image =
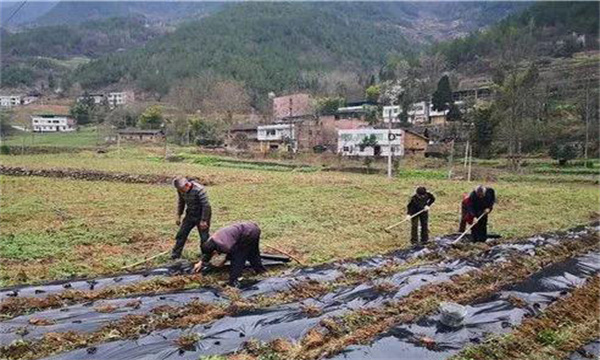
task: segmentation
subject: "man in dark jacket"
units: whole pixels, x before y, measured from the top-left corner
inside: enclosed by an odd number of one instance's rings
[[[176,243],[172,251],[171,259],[176,259],[180,258],[189,234],[194,227],[197,227],[200,235],[200,245],[209,239],[210,224],[212,211],[207,194],[203,186],[194,181],[191,181],[186,178],[181,177],[176,179],[172,182],[178,193],[178,200],[176,216],[176,223],[180,228],[176,236]],[[185,215],[182,222],[180,219],[185,209]]]
[[[435,197],[427,191],[425,187],[420,186],[416,189],[416,193],[412,196],[410,201],[407,206],[407,219],[419,212],[422,211],[419,215],[412,217],[411,230],[411,242],[414,246],[418,244],[418,226],[420,220],[421,226],[421,243],[424,244],[428,242],[428,214],[429,208],[435,201]]]
[[[487,188],[479,184],[469,196],[467,208],[467,213],[476,219],[481,217],[471,229],[472,239],[475,242],[485,242],[487,239],[487,232],[488,214],[492,211],[495,201],[495,191],[491,188]]]
[[[193,267],[195,272],[201,271],[204,274],[208,273],[212,268],[210,261],[215,253],[226,254],[231,263],[229,281],[230,286],[239,286],[238,279],[241,275],[246,262],[248,260],[256,273],[262,273],[266,270],[261,261],[259,246],[261,230],[256,223],[250,222],[239,222],[220,229],[212,235],[208,241],[202,244],[202,260]]]

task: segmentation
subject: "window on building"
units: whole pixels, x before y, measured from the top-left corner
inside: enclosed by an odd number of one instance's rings
[[[276,134],[276,130],[272,129],[270,130],[266,130],[266,135],[269,136],[275,136]]]
[[[350,150],[351,149],[347,146],[344,146],[343,149],[344,152],[349,152]]]

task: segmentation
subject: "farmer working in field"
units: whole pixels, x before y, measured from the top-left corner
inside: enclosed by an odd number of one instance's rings
[[[480,218],[475,225],[471,228],[472,240],[475,242],[485,242],[487,239],[487,232],[488,214],[492,211],[495,201],[495,191],[491,188],[487,188],[482,185],[478,185],[470,195],[468,200],[467,209],[468,214],[475,219]]]
[[[261,231],[257,224],[252,222],[239,222],[220,229],[212,235],[208,241],[202,244],[202,260],[197,263],[194,267],[195,272],[201,271],[204,275],[212,269],[210,262],[211,258],[217,253],[226,254],[231,263],[229,281],[230,286],[239,287],[239,280],[246,262],[248,260],[257,274],[267,271],[262,264],[259,247],[260,237]]]
[[[418,226],[420,220],[421,226],[421,243],[424,244],[428,242],[428,213],[430,206],[435,202],[435,198],[432,193],[427,192],[426,187],[421,186],[416,189],[416,193],[412,196],[410,201],[407,206],[407,218],[412,217],[411,230],[411,244],[418,245]],[[418,215],[413,217],[412,216],[420,212],[422,212]]]
[[[472,224],[474,218],[470,215],[468,211],[469,201],[469,193],[463,193],[463,198],[461,202],[461,216],[459,226],[459,233],[463,233],[466,229],[466,225],[468,224]]]
[[[176,223],[180,228],[176,236],[176,243],[172,250],[171,259],[179,259],[181,255],[189,234],[194,227],[197,227],[200,235],[200,251],[202,243],[208,241],[211,217],[211,207],[207,195],[203,186],[196,182],[183,177],[178,177],[173,182],[174,187],[178,190],[178,200],[176,218]],[[185,208],[185,216],[181,222],[180,220]]]

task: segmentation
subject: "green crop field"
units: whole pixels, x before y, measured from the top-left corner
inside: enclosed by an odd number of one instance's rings
[[[23,146],[51,146],[74,147],[91,147],[96,146],[100,135],[97,134],[94,128],[90,127],[82,127],[77,131],[71,132],[49,133],[42,133],[20,132],[2,141],[3,144],[16,147]]]
[[[425,184],[437,197],[430,222],[433,236],[456,232],[461,195],[477,184],[464,181],[446,180],[416,172],[390,180],[383,176],[314,171],[308,172],[229,168],[207,161],[195,163],[172,163],[161,160],[159,150],[129,150],[98,154],[88,151],[72,154],[0,156],[3,165],[33,168],[67,168],[143,174],[188,175],[210,180],[208,191],[213,207],[213,229],[238,220],[256,220],[263,229],[263,241],[289,252],[312,264],[381,253],[408,246],[409,226],[400,227],[389,235],[382,228],[404,218],[406,202],[416,186]],[[174,223],[176,192],[168,185],[132,184],[104,181],[90,181],[56,178],[1,176],[0,285],[62,278],[73,275],[93,275],[114,272],[124,265],[170,248],[177,228]],[[498,204],[491,217],[491,231],[512,237],[565,228],[588,222],[597,215],[598,191],[595,185],[538,182],[491,182],[498,195]],[[188,258],[197,256],[198,233],[192,233],[186,249]]]

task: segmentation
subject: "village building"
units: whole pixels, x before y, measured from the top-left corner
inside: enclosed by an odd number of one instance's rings
[[[135,100],[135,96],[133,91],[125,91],[121,92],[111,92],[107,94],[107,98],[109,106],[116,107],[114,106],[119,106],[133,103]]]
[[[89,97],[93,99],[94,104],[99,105],[106,104],[112,108],[124,105],[133,103],[135,101],[135,97],[134,92],[130,91],[126,91],[122,92],[96,93],[91,93],[87,95]],[[79,96],[78,101],[82,101],[86,96]]]
[[[291,117],[293,118],[303,116],[313,115],[314,113],[313,101],[309,94],[298,93],[290,95],[277,97],[273,98],[273,103],[272,107],[273,117],[275,120],[279,120]]]
[[[260,143],[257,137],[258,130],[257,129],[258,126],[254,124],[239,124],[231,127],[227,135],[226,142],[226,146],[231,149],[242,150],[246,151],[255,152],[260,151]]]
[[[31,104],[38,99],[38,96],[32,95],[0,95],[0,107],[8,108],[18,106]]]
[[[429,143],[429,139],[423,135],[417,133],[409,130],[405,130],[404,145],[404,150],[405,156],[424,156],[428,148]]]
[[[433,105],[429,104],[429,108],[426,112],[427,107],[425,101],[423,101],[412,105],[411,109],[408,113],[408,122],[411,124],[429,124],[442,125],[446,124],[448,111],[437,111],[433,109]],[[384,123],[400,123],[401,106],[383,106],[382,118]]]
[[[294,140],[296,135],[295,130],[295,124],[272,124],[270,125],[261,125],[257,126],[257,139],[260,144],[260,151],[264,153],[274,151],[278,151],[282,150],[289,151],[297,151],[296,141]]]
[[[345,156],[388,156],[391,150],[392,156],[404,156],[404,145],[405,131],[401,129],[392,129],[391,131],[386,129],[355,129],[351,130],[338,130],[338,141],[337,150],[338,154]],[[373,135],[376,140],[376,145],[372,146],[362,146],[364,139],[372,137]]]
[[[67,115],[59,114],[37,114],[35,115],[31,115],[31,127],[34,132],[70,132],[76,130],[76,120]]]
[[[159,142],[164,140],[164,135],[162,130],[154,129],[146,130],[134,128],[126,128],[128,129],[117,130],[117,139],[120,141],[145,142]]]

